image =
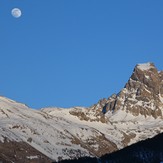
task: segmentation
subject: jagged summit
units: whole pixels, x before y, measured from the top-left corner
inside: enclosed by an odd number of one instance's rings
[[[135,119],[139,116],[141,116],[145,118],[149,117],[158,118],[162,118],[163,113],[163,72],[161,71],[159,72],[153,63],[146,63],[142,64],[137,64],[134,69],[132,74],[125,86],[117,95],[115,94],[110,97],[106,99],[99,100],[99,102],[90,108],[86,110],[71,111],[70,113],[77,116],[82,120],[100,121],[104,123],[108,122],[109,121],[119,121],[123,120],[126,121]],[[88,115],[92,115],[91,117]]]
[[[115,100],[115,104],[113,109],[112,107],[112,110],[117,110],[121,109],[135,116],[142,115],[146,117],[151,116],[155,118],[159,117],[162,118],[163,104],[162,98],[163,96],[163,88],[162,79],[163,77],[161,73],[159,73],[157,69],[153,63],[147,63],[143,64],[137,64],[130,78],[123,89],[120,92]]]
[[[147,91],[152,93],[150,94],[153,94],[153,96],[160,95],[158,94],[162,95],[162,83],[163,75],[162,71],[159,72],[153,63],[147,63],[145,64],[139,64],[135,67],[133,72],[128,82],[125,87],[125,88],[130,89],[128,90],[135,88],[133,89],[138,89],[143,91],[143,89],[149,90]],[[146,96],[146,95],[147,94],[143,95]]]
[[[154,65],[153,63],[148,63],[144,64],[140,64],[136,65],[136,67],[134,69],[133,74],[132,74],[130,79],[128,83],[127,83],[129,87],[127,88],[131,87],[131,88],[135,86],[135,87],[139,87],[141,84],[141,83],[146,85],[149,88],[153,90],[155,94],[159,94],[159,88],[161,80],[159,73],[157,69]],[[137,82],[135,83],[135,85],[133,81]],[[140,84],[137,83],[139,82]]]

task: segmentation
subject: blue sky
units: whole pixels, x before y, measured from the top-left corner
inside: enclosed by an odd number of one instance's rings
[[[155,1],[151,0],[139,0],[135,1],[127,0],[50,0],[0,0],[0,81],[0,94],[15,100],[26,104],[33,108],[38,108],[50,106],[64,107],[79,106],[89,106],[95,103],[101,98],[108,97],[114,93],[118,93],[124,86],[131,74],[136,63],[154,62],[159,70],[163,69],[163,1],[159,0]],[[11,16],[11,9],[18,6],[22,11],[22,17],[17,19]]]

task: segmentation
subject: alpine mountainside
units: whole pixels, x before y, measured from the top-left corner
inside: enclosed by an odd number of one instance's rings
[[[152,138],[144,140],[124,148],[118,151],[114,152],[110,154],[107,154],[99,158],[84,157],[82,158],[71,160],[64,160],[59,162],[62,163],[107,163],[105,162],[114,163],[162,163],[163,161],[163,148],[162,144],[163,140],[163,134],[160,134]]]
[[[11,162],[47,162],[84,157],[100,157],[103,155],[117,151],[127,146],[145,139],[150,138],[162,132],[163,128],[163,71],[158,71],[153,63],[137,64],[132,74],[125,86],[118,94],[114,94],[107,99],[103,99],[93,106],[87,108],[81,107],[75,107],[67,109],[61,108],[45,108],[38,110],[31,109],[25,105],[1,96],[0,99],[0,121],[1,119],[0,128],[0,160],[4,161],[5,160]]]

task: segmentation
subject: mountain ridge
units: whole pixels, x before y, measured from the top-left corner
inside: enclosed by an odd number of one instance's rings
[[[0,99],[0,117],[1,121],[0,128],[0,142],[2,143],[9,142],[26,143],[37,151],[42,152],[42,158],[49,158],[54,161],[58,161],[66,159],[73,159],[88,156],[95,157],[99,157],[105,154],[113,152],[132,144],[145,139],[150,138],[162,132],[163,132],[162,111],[163,113],[163,71],[158,71],[153,63],[145,63],[136,65],[131,76],[125,86],[118,94],[114,94],[108,98],[101,99],[95,104],[89,107],[75,107],[67,109],[59,108],[44,108],[40,110],[34,110],[25,105],[1,96]],[[22,158],[33,158],[33,162],[37,160],[41,154],[30,157],[28,153]]]

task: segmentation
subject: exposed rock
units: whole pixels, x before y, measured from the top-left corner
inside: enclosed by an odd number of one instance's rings
[[[104,116],[107,112],[111,112],[114,113],[121,109],[127,112],[127,113],[130,112],[133,116],[143,115],[144,117],[151,116],[155,118],[159,117],[162,118],[162,116],[163,100],[161,101],[160,96],[163,99],[163,71],[158,72],[158,71],[154,64],[152,63],[148,63],[144,64],[137,64],[130,78],[123,89],[116,95],[115,94],[110,97],[107,99],[103,99],[101,100],[96,104],[86,110],[74,111],[71,112],[71,114],[78,116],[81,120],[100,121],[104,123],[109,121],[108,117]],[[91,113],[94,112],[94,118],[90,118],[90,113]]]
[[[25,163],[50,163],[53,161],[48,158],[48,157],[44,155],[40,152],[35,149],[31,146],[24,142],[21,142],[9,141],[6,137],[4,143],[0,142],[0,162],[9,163],[13,162],[20,163],[24,162]]]
[[[122,142],[123,143],[125,147],[129,145],[128,144],[131,140],[132,139],[136,137],[136,134],[135,133],[131,133],[127,134],[123,132],[123,136],[124,138]]]
[[[158,72],[157,68],[155,67],[153,63],[149,63],[145,64],[137,64],[129,80],[126,84],[124,88],[117,96],[113,103],[109,102],[105,105],[109,107],[108,111],[109,110],[114,110],[114,112],[121,108],[121,109],[131,113],[135,116],[137,116],[140,114],[146,117],[149,116],[153,116],[154,118],[161,117],[162,117],[162,112],[163,104],[161,100],[160,101],[160,96],[162,96],[163,92],[163,72]]]

